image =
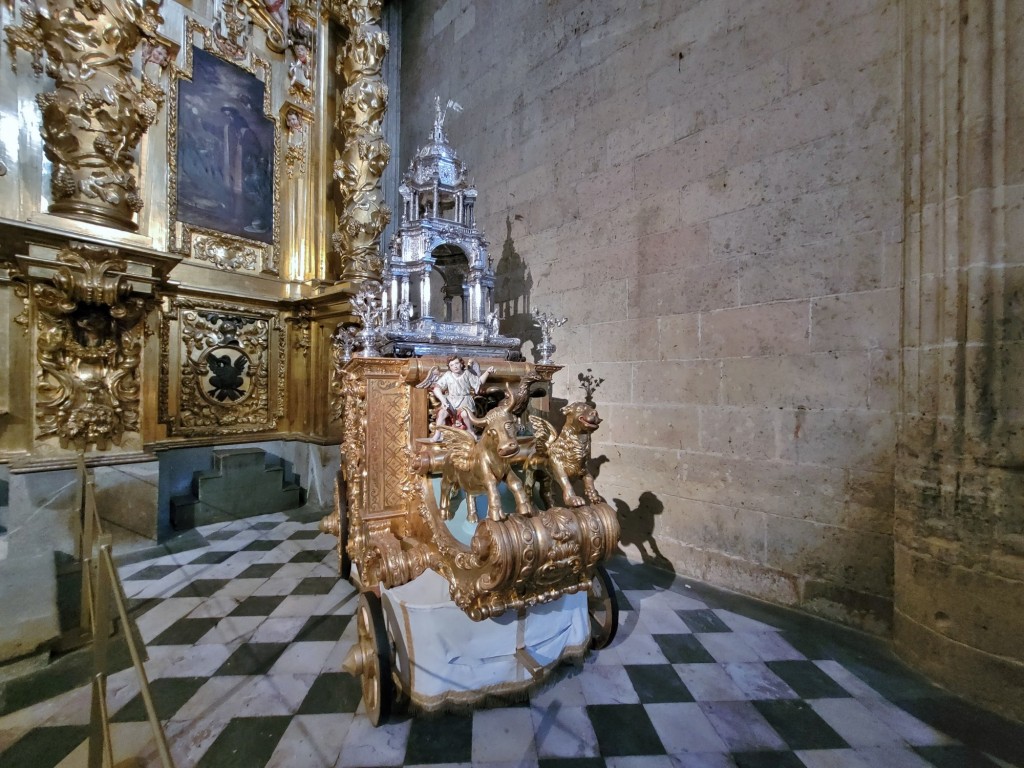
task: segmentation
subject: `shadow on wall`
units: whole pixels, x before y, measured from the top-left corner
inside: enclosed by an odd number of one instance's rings
[[[619,548],[626,554],[626,547],[635,547],[643,563],[651,565],[674,575],[674,568],[670,560],[661,553],[654,535],[656,517],[664,512],[664,505],[654,492],[645,491],[640,495],[636,508],[631,508],[625,501],[617,498],[613,500],[621,530]]]
[[[535,345],[541,341],[540,329],[533,323],[531,303],[531,292],[533,283],[529,268],[517,251],[512,236],[512,218],[506,216],[506,238],[502,247],[502,253],[495,270],[496,281],[494,299],[494,306],[499,310],[502,323],[501,331],[504,335],[517,337],[525,341],[531,341]]]

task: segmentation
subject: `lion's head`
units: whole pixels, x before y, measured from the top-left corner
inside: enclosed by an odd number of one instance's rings
[[[602,421],[596,408],[584,402],[575,402],[562,407],[561,412],[566,416],[565,429],[580,433],[591,433],[597,430]]]

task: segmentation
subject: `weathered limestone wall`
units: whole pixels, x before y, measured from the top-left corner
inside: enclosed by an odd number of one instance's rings
[[[1024,344],[1024,2],[909,0],[906,5],[907,241],[905,275],[903,417],[897,462],[894,641],[898,652],[943,683],[1024,721]]]
[[[902,236],[900,6],[890,0],[671,0],[627,4],[605,0],[540,2],[424,1],[404,4],[402,167],[429,133],[433,93],[460,101],[466,112],[448,117],[448,135],[472,171],[480,193],[477,214],[508,286],[502,329],[530,337],[526,311],[532,307],[570,318],[554,335],[562,365],[555,397],[581,399],[577,376],[588,371],[604,380],[594,396],[605,419],[593,455],[604,458],[597,485],[617,506],[624,521],[624,547],[685,574],[882,631],[891,621],[893,558],[893,465],[895,452]]]

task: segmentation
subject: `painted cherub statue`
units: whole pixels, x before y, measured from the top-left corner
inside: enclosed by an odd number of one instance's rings
[[[435,427],[452,427],[472,431],[469,416],[477,416],[474,397],[495,369],[492,365],[481,373],[479,366],[473,359],[467,364],[461,356],[451,356],[447,362],[447,370],[443,374],[438,366],[433,366],[423,380],[415,386],[420,389],[429,389],[440,403],[435,420]],[[432,439],[439,442],[442,438],[441,429],[436,429]]]

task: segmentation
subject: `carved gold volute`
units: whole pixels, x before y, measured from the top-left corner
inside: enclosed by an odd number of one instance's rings
[[[132,54],[145,36],[154,34],[161,21],[158,0],[48,0],[44,3],[22,0],[20,25],[6,28],[7,45],[13,60],[19,48],[31,53],[33,70],[45,73],[55,81],[55,89],[36,96],[41,112],[45,156],[52,162],[50,213],[132,231],[138,227],[132,218],[144,205],[137,187],[135,151],[141,139],[155,119],[166,95],[160,86],[144,74],[139,79],[133,75]]]
[[[125,432],[138,432],[140,396],[139,370],[144,330],[144,318],[153,303],[149,295],[134,295],[126,263],[115,250],[74,244],[57,254],[57,267],[49,282],[35,282],[31,290],[36,308],[38,381],[36,391],[37,439],[57,437],[62,448],[75,447],[83,451],[93,444],[99,451],[120,443]]]
[[[343,148],[334,166],[334,177],[339,183],[339,226],[333,237],[334,246],[342,258],[342,280],[356,282],[381,279],[382,266],[378,248],[379,237],[390,220],[390,210],[385,203],[380,187],[380,178],[390,158],[391,150],[382,133],[382,123],[388,99],[388,89],[381,75],[382,61],[389,47],[388,35],[379,27],[381,0],[348,0],[334,4],[333,11],[349,29],[350,33],[338,61],[338,72],[346,86],[340,96],[338,124],[342,131]]]

